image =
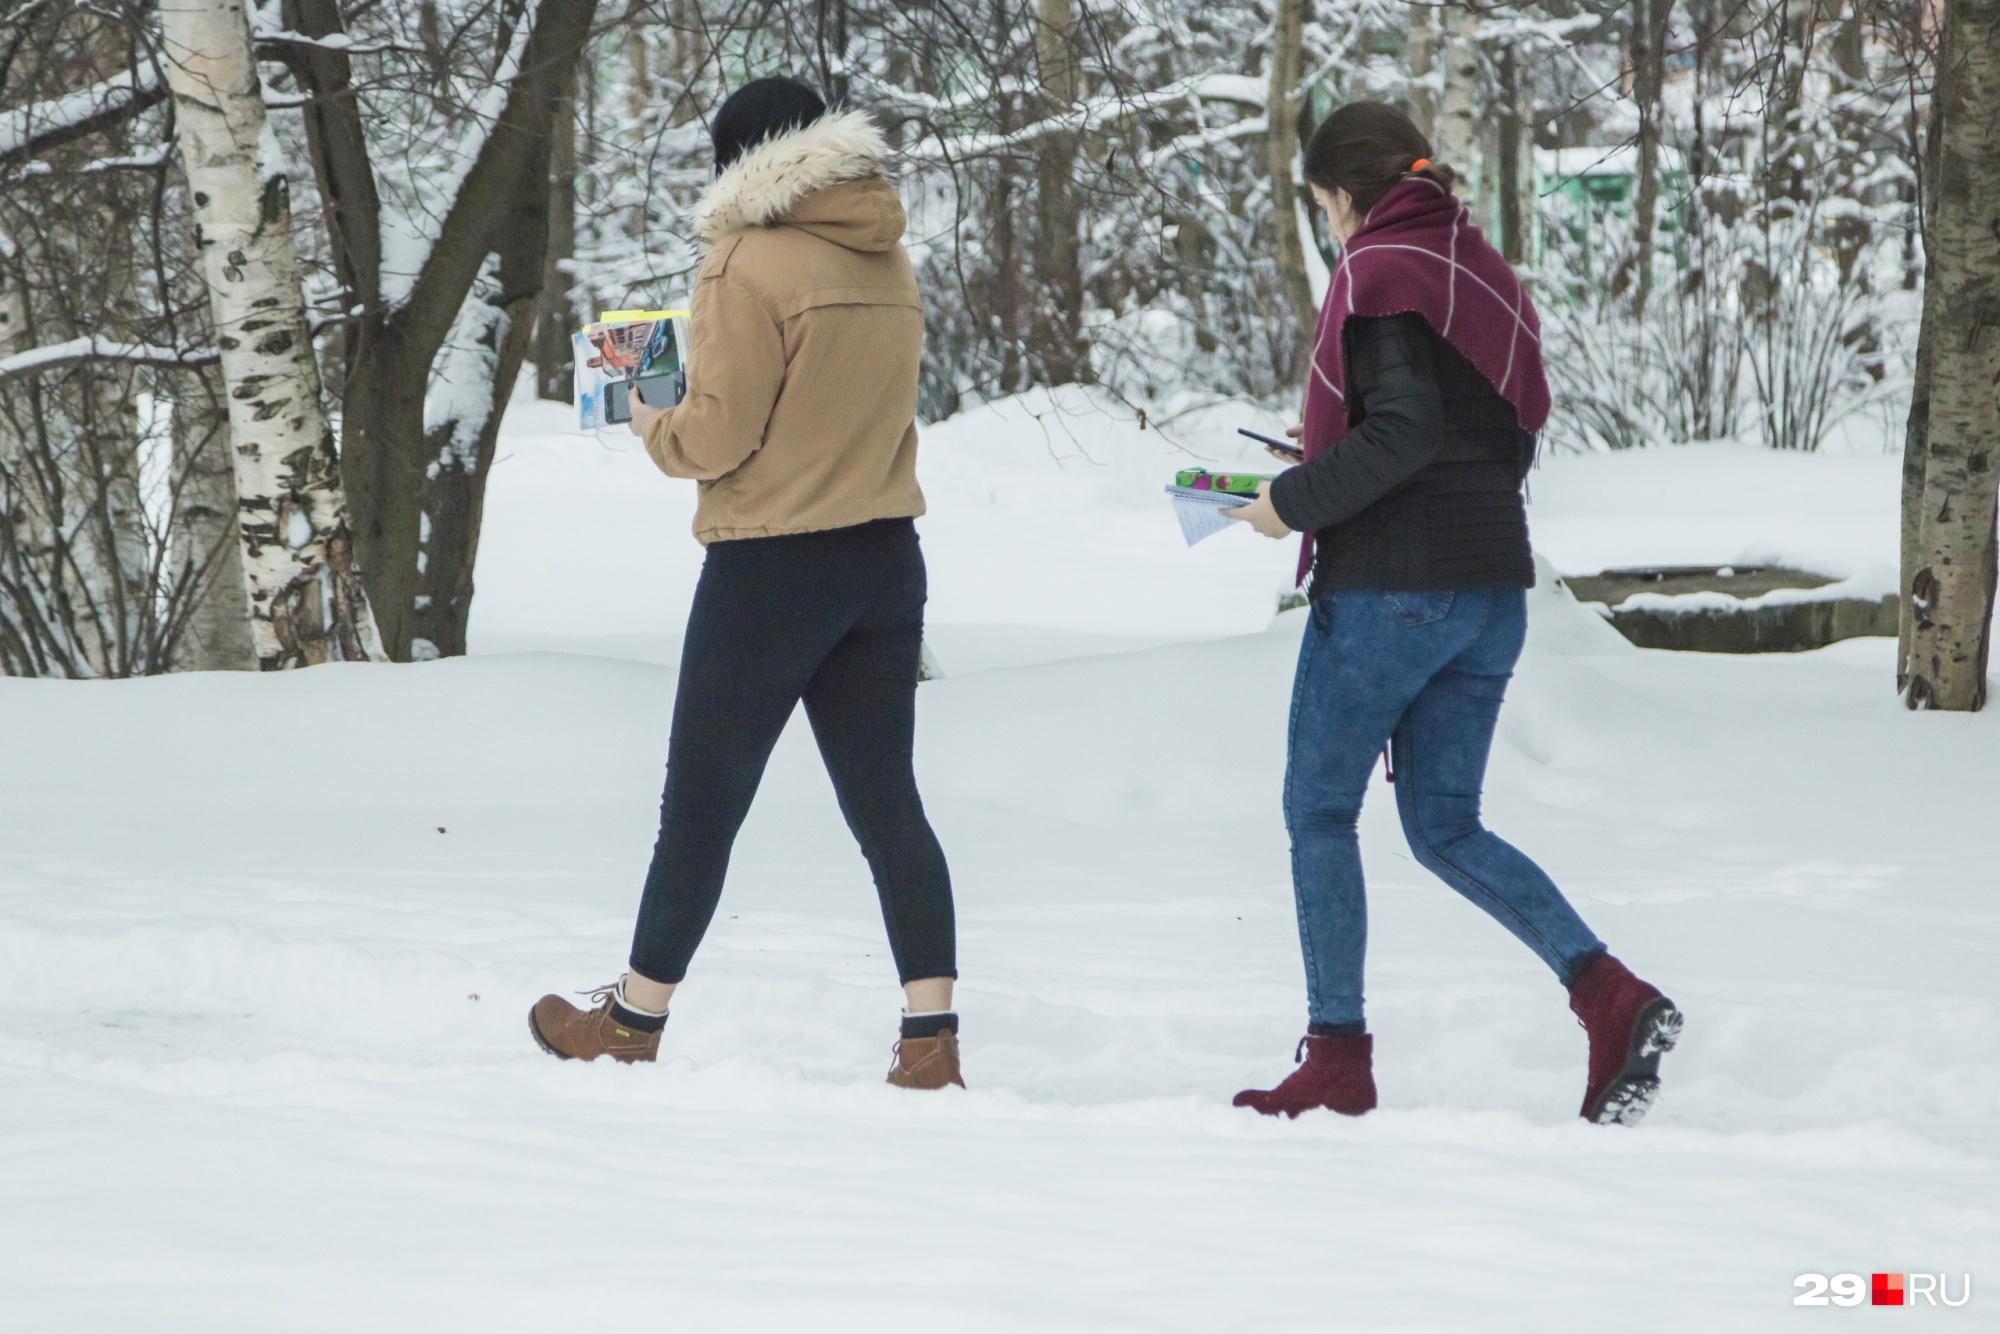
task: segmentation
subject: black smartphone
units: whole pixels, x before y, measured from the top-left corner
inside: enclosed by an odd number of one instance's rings
[[[665,409],[676,405],[680,393],[678,371],[639,377],[636,381],[620,380],[610,381],[605,387],[604,418],[607,423],[628,423],[632,416],[629,399],[630,389],[636,384],[641,402],[650,407]]]
[[[1244,428],[1238,428],[1239,434],[1255,440],[1297,462],[1303,462],[1304,458],[1303,450],[1298,446],[1272,438]]]

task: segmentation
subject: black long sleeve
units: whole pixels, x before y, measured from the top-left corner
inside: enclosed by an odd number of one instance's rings
[[[1272,485],[1271,498],[1279,517],[1295,531],[1317,531],[1349,520],[1437,460],[1444,438],[1444,404],[1439,384],[1435,340],[1421,314],[1407,313],[1392,316],[1350,319],[1344,332],[1349,396],[1360,408],[1361,419],[1335,446],[1309,463],[1287,470]]]
[[[1534,578],[1521,486],[1536,437],[1520,428],[1516,412],[1484,375],[1416,313],[1349,319],[1344,333],[1353,428],[1332,449],[1279,477],[1270,489],[1274,507],[1287,526],[1315,533],[1314,593],[1343,589],[1441,589],[1532,584]]]

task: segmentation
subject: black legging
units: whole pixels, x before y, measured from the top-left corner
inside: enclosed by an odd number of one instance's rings
[[[714,542],[708,549],[688,623],[672,726],[661,826],[636,927],[630,966],[655,982],[680,982],[718,904],[733,841],[749,808],[769,757],[796,704],[802,699],[844,816],[860,844],[878,889],[891,949],[902,980],[956,975],[954,914],[946,860],[923,811],[912,768],[914,707],[926,590],[925,569],[914,524],[903,518],[819,533]]]

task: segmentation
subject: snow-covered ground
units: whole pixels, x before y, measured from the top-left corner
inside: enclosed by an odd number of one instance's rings
[[[1286,695],[1301,616],[1272,616],[1294,552],[1237,530],[1184,550],[1158,488],[1177,460],[1254,463],[1230,429],[1274,420],[1220,409],[1142,432],[1069,400],[1001,403],[929,430],[923,449],[939,681],[921,688],[920,773],[959,888],[967,1094],[916,1096],[883,1087],[898,998],[867,879],[803,728],[786,735],[740,845],[724,904],[651,1069],[560,1064],[533,1049],[523,1019],[535,995],[609,981],[620,965],[652,836],[680,625],[698,566],[686,489],[657,477],[629,439],[567,435],[553,407],[518,407],[494,479],[471,658],[417,666],[100,684],[0,683],[0,1330],[783,1330],[1748,1330],[1843,1318],[1790,1310],[1799,1273],[1973,1273],[1972,1306],[1921,1318],[1985,1329],[2000,1248],[2000,906],[1994,862],[2000,719],[1903,713],[1885,640],[1778,658],[1640,652],[1545,580],[1493,766],[1490,820],[1544,863],[1619,954],[1668,988],[1690,1018],[1655,1115],[1636,1132],[1578,1123],[1584,1043],[1553,980],[1508,935],[1413,865],[1382,790],[1362,821],[1372,888],[1371,1005],[1383,1109],[1276,1124],[1227,1106],[1235,1089],[1282,1075],[1304,1019],[1278,792]],[[1867,453],[1795,459],[1721,447],[1551,460],[1534,477],[1533,531],[1550,568],[1777,558],[1850,577],[1894,561],[1896,459]]]

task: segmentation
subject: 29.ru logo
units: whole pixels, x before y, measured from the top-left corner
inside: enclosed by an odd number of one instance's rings
[[[1933,1306],[1963,1307],[1968,1303],[1972,1294],[1971,1275],[1964,1274],[1962,1292],[1955,1301],[1949,1295],[1947,1275],[1916,1273],[1878,1273],[1872,1274],[1872,1284],[1859,1274],[1847,1273],[1830,1276],[1815,1273],[1801,1274],[1793,1285],[1804,1290],[1792,1303],[1796,1306],[1860,1306],[1866,1298],[1872,1306],[1916,1305],[1920,1299]]]

